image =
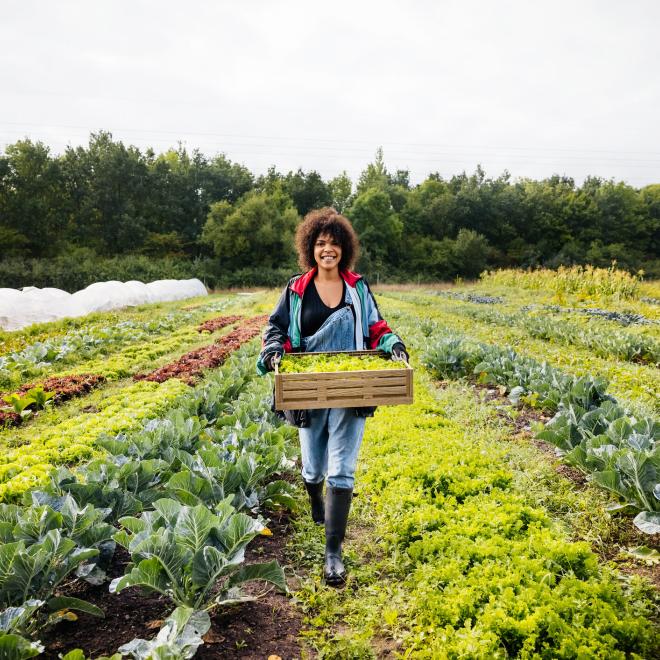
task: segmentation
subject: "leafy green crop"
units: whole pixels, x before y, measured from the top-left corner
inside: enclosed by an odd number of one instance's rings
[[[577,375],[596,374],[610,381],[610,390],[617,398],[639,414],[646,414],[650,411],[660,411],[660,401],[657,394],[660,388],[660,371],[654,366],[598,357],[591,350],[573,345],[569,351],[561,344],[533,338],[523,329],[516,326],[503,326],[489,324],[464,316],[462,303],[447,302],[432,296],[389,291],[381,296],[381,306],[385,315],[394,320],[393,314],[400,314],[404,318],[416,319],[411,325],[412,332],[422,326],[417,319],[424,318],[426,326],[435,325],[434,338],[464,335],[471,341],[492,344],[515,346],[517,351],[535,359],[540,363],[544,361]],[[419,303],[430,302],[434,304],[423,306]]]
[[[0,547],[0,604],[5,607],[28,607],[23,616],[17,616],[12,620],[10,632],[28,636],[45,626],[52,625],[63,619],[71,618],[68,610],[79,610],[97,616],[104,615],[99,608],[77,598],[54,595],[57,589],[64,579],[90,559],[99,555],[99,549],[79,548],[75,541],[62,535],[59,529],[51,529],[35,542],[20,540],[3,543]],[[43,609],[50,613],[42,614]]]
[[[107,354],[128,343],[138,343],[156,335],[168,334],[190,319],[192,315],[185,313],[177,313],[145,322],[123,321],[110,326],[97,328],[91,331],[85,328],[74,330],[59,338],[34,343],[20,351],[6,354],[0,357],[0,386],[6,387],[16,384],[22,380],[44,374],[54,364],[69,365],[103,354]]]
[[[376,356],[359,356],[339,353],[332,355],[302,355],[294,357],[285,354],[279,367],[280,373],[304,373],[327,372],[336,372],[406,368],[403,363],[384,359],[384,357]]]
[[[96,556],[77,567],[76,575],[93,584],[101,584],[106,578],[105,572],[114,554],[115,544],[112,537],[116,529],[105,521],[110,510],[96,508],[90,505],[80,508],[71,496],[55,497],[43,493],[33,492],[28,506],[0,504],[0,542],[7,543],[22,541],[29,547],[37,543],[41,543],[49,532],[58,531],[64,539],[70,539],[80,548],[98,550]]]
[[[366,533],[370,553],[354,562],[351,587],[336,595],[312,583],[300,596],[308,609],[313,632],[308,634],[324,656],[352,640],[363,653],[345,657],[374,657],[368,642],[391,639],[403,658],[606,658],[653,657],[659,639],[647,617],[652,615],[652,602],[627,591],[606,568],[602,568],[586,542],[571,542],[546,511],[531,501],[522,481],[515,481],[510,462],[511,443],[497,441],[498,424],[468,391],[451,385],[436,394],[422,370],[416,372],[414,405],[380,409],[367,424],[358,477],[364,522],[376,524],[370,538]],[[332,630],[336,622],[343,632]]]
[[[211,624],[209,614],[204,611],[197,611],[187,607],[177,607],[164,622],[156,638],[150,641],[139,639],[135,639],[119,648],[118,657],[129,656],[137,660],[169,660],[167,659],[186,660],[194,656],[199,646],[203,644],[203,636],[209,629]]]
[[[25,660],[40,655],[44,649],[43,645],[38,642],[32,642],[18,635],[5,632],[2,627],[5,623],[9,626],[14,620],[10,618],[11,612],[5,611],[0,614],[0,657],[9,660]]]
[[[153,511],[145,511],[140,518],[128,517],[119,520],[124,529],[115,535],[115,540],[130,552],[133,562],[127,574],[114,580],[109,587],[112,594],[131,586],[140,586],[167,596],[178,606],[186,606],[195,609],[224,605],[246,599],[236,587],[249,580],[260,579],[269,581],[285,592],[286,586],[283,571],[275,561],[242,567],[246,546],[257,535],[266,531],[262,524],[242,513],[236,513],[231,505],[231,495],[217,506],[214,513],[202,504],[190,507],[170,499],[156,500]],[[218,593],[212,593],[217,582],[225,577],[223,586]]]
[[[513,403],[524,402],[556,413],[539,437],[556,445],[562,452],[566,461],[592,475],[592,479],[624,500],[624,506],[639,512],[633,523],[642,531],[651,534],[660,532],[660,456],[657,443],[660,438],[660,426],[655,420],[648,418],[638,420],[616,403],[615,399],[606,393],[607,383],[604,379],[569,375],[549,366],[518,354],[513,349],[468,343],[460,338],[440,339],[424,356],[425,363],[437,377],[465,376],[471,372],[483,382],[505,386]]]
[[[100,403],[97,411],[79,415],[47,428],[22,430],[5,434],[7,441],[21,446],[27,440],[29,444],[5,451],[0,456],[0,501],[15,500],[25,491],[46,483],[50,471],[57,465],[78,463],[92,456],[96,441],[102,433],[117,433],[138,427],[143,419],[152,417],[190,388],[176,379],[161,384],[146,382],[134,383],[103,399]]]
[[[582,346],[605,358],[613,358],[636,362],[660,363],[660,342],[651,336],[630,333],[626,330],[605,328],[594,323],[577,323],[564,319],[559,320],[545,315],[530,315],[522,312],[507,314],[492,310],[474,309],[464,309],[463,313],[471,318],[508,327],[515,326],[521,328],[531,336],[536,338],[554,341],[562,344]]]

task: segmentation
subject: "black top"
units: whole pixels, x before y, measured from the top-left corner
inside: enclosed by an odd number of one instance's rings
[[[308,337],[316,333],[331,314],[345,306],[345,282],[342,281],[342,296],[339,304],[333,308],[327,307],[320,297],[314,281],[312,281],[308,286],[304,293],[302,300],[301,321],[301,332],[303,337]]]

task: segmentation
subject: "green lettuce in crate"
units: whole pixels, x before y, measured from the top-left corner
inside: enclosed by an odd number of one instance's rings
[[[329,372],[342,372],[366,370],[377,370],[397,368],[405,368],[405,364],[401,362],[395,362],[377,355],[368,355],[360,356],[347,353],[308,355],[297,357],[284,356],[279,368],[279,373],[306,373]]]

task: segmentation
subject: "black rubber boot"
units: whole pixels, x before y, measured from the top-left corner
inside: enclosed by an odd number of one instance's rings
[[[342,548],[353,492],[353,488],[338,488],[328,485],[326,489],[326,504],[325,527],[326,538],[324,576],[325,582],[330,586],[340,586],[345,583],[346,571],[342,559]]]
[[[310,499],[312,520],[317,524],[322,525],[325,520],[325,513],[323,495],[323,489],[324,481],[317,483],[311,483],[304,480],[305,487],[308,493]]]

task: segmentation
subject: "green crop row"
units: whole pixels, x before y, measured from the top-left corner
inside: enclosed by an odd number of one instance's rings
[[[600,358],[586,349],[577,347],[567,350],[564,346],[532,338],[524,331],[516,327],[495,326],[467,318],[456,309],[457,303],[448,303],[435,297],[416,294],[388,292],[382,295],[379,302],[384,315],[394,327],[400,316],[412,315],[418,319],[419,326],[431,336],[439,331],[464,334],[479,341],[501,345],[513,345],[521,352],[540,361],[546,361],[555,366],[579,375],[595,374],[608,380],[613,394],[628,407],[643,415],[660,409],[657,393],[660,389],[660,371],[652,366]]]
[[[224,295],[220,297],[216,295],[186,300],[146,304],[107,312],[95,312],[85,316],[64,318],[56,321],[37,323],[15,331],[0,331],[0,357],[10,353],[17,353],[37,343],[62,341],[70,334],[79,331],[94,333],[127,321],[140,324],[171,315],[177,316],[182,312],[192,312],[196,315],[212,311],[216,306],[220,309],[232,304],[233,296]]]
[[[586,542],[570,542],[565,532],[533,498],[511,470],[509,443],[497,442],[497,425],[490,421],[488,407],[478,403],[473,395],[450,388],[436,395],[427,375],[417,371],[413,406],[381,408],[367,424],[357,484],[360,521],[367,521],[370,510],[374,530],[365,529],[360,537],[369,536],[368,554],[353,570],[353,583],[341,594],[327,594],[312,585],[300,592],[314,630],[307,636],[324,656],[342,648],[345,657],[379,657],[373,649],[392,648],[406,658],[610,658],[615,659],[652,657],[658,648],[658,636],[648,618],[652,615],[652,603],[638,581],[624,587],[597,559]],[[334,622],[341,622],[344,633],[328,636]]]
[[[545,315],[532,315],[521,312],[510,314],[488,309],[479,309],[463,308],[459,312],[470,318],[496,325],[519,328],[534,338],[553,341],[561,344],[581,346],[604,358],[614,358],[634,362],[645,362],[653,364],[660,362],[660,341],[649,335],[634,334],[621,330],[616,330],[599,326],[593,322],[588,324],[572,322],[566,319],[554,319]]]
[[[163,318],[145,322],[122,321],[112,326],[100,328],[92,331],[84,328],[70,332],[61,339],[37,342],[18,352],[10,353],[0,357],[0,387],[9,387],[47,372],[55,365],[62,366],[90,359],[99,355],[106,355],[123,345],[145,341],[154,336],[171,332],[190,319],[191,314],[183,313],[176,315],[169,315]]]
[[[572,314],[580,314],[606,321],[616,323],[625,327],[639,325],[653,325],[657,323],[656,320],[648,318],[642,314],[634,312],[622,312],[613,310],[590,307],[562,307],[558,305],[545,305],[540,308],[553,313]],[[529,305],[522,308],[522,311],[532,311],[539,307],[535,305]]]
[[[53,466],[78,463],[93,455],[95,442],[100,434],[125,432],[140,425],[143,420],[157,415],[188,389],[187,385],[176,379],[162,384],[147,382],[132,383],[100,401],[93,412],[83,413],[52,426],[3,434],[4,449],[0,457],[0,501],[11,501],[26,491],[44,483]]]
[[[159,316],[155,310],[156,317],[142,321],[120,321],[111,326],[100,326],[92,329],[82,328],[72,331],[65,336],[34,343],[17,352],[6,354],[0,358],[0,388],[15,388],[33,378],[48,375],[68,375],[74,373],[98,373],[111,380],[128,376],[143,368],[150,367],[153,360],[199,343],[200,337],[197,328],[199,321],[209,315],[232,304],[232,300],[226,298],[195,307],[193,311],[178,311]]]
[[[280,425],[268,406],[268,381],[254,379],[255,343],[247,350],[236,352],[224,368],[213,373],[203,385],[185,391],[165,417],[149,420],[139,429],[98,440],[102,455],[72,472],[67,468],[52,470],[43,489],[24,494],[25,506],[0,505],[0,606],[7,608],[1,613],[0,656],[20,659],[35,656],[43,647],[34,640],[40,631],[64,619],[72,620],[71,609],[102,616],[98,606],[62,594],[65,578],[74,576],[102,585],[117,542],[133,556],[125,574],[110,583],[111,594],[133,585],[163,594],[176,608],[154,640],[134,640],[120,647],[119,654],[134,657],[191,657],[211,623],[207,611],[241,599],[240,584],[253,579],[267,580],[286,591],[283,570],[274,562],[243,566],[245,548],[256,535],[269,533],[261,519],[252,517],[261,506],[293,506],[291,485],[272,478],[291,469],[290,441],[296,431]],[[66,658],[85,658],[83,652],[73,651]]]
[[[634,522],[641,531],[652,534],[660,533],[660,456],[657,443],[660,438],[660,424],[652,418],[636,418],[623,408],[606,392],[608,384],[604,379],[587,376],[576,377],[522,355],[511,349],[469,342],[458,336],[436,340],[424,356],[424,362],[434,375],[441,378],[474,375],[482,382],[504,386],[514,404],[524,402],[556,413],[540,437],[553,443],[561,450],[567,462],[590,474],[594,481],[623,499],[623,506],[638,512]]]

